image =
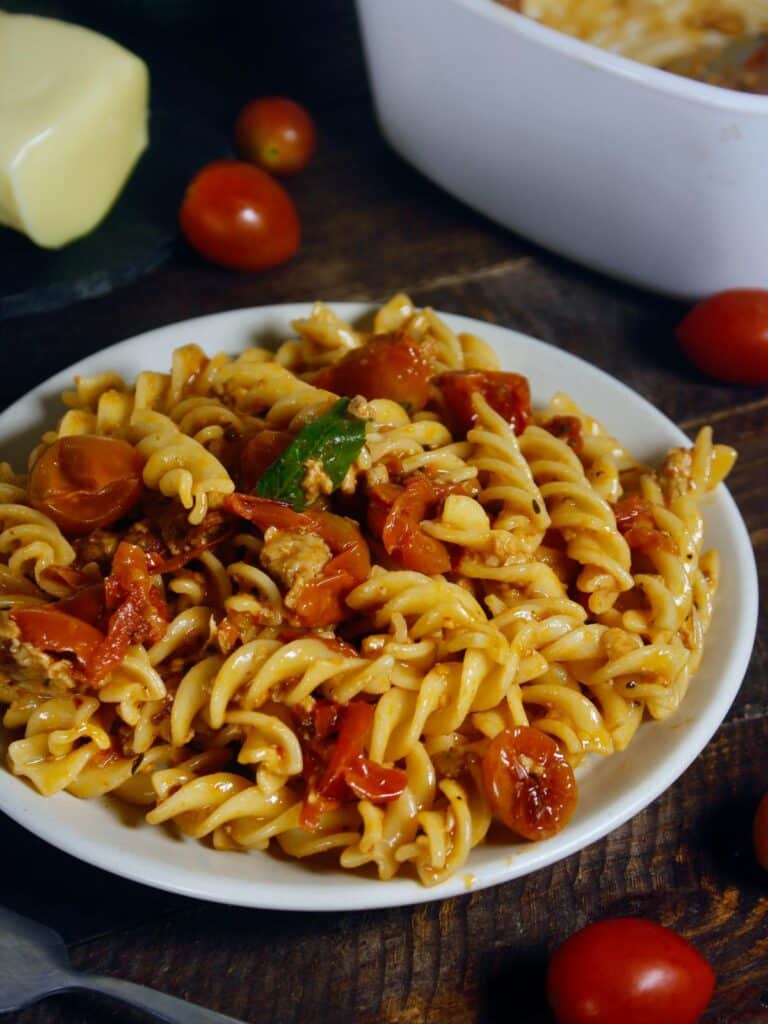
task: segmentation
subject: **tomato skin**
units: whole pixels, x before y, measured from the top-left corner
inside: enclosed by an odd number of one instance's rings
[[[87,435],[60,437],[39,456],[32,467],[29,483],[30,500],[33,506],[48,515],[68,537],[86,534],[97,528],[111,525],[138,504],[144,490],[142,474],[144,460],[128,442],[113,438]]]
[[[301,626],[308,628],[339,624],[349,614],[342,601],[352,588],[367,578],[371,567],[369,548],[358,526],[349,519],[328,512],[309,509],[299,513],[286,503],[236,492],[225,499],[224,506],[227,510],[253,523],[263,530],[273,526],[282,530],[317,534],[326,542],[333,556],[324,567],[321,577],[306,582],[297,596],[294,610]]]
[[[430,384],[434,371],[431,363],[424,353],[405,332],[374,335],[366,344],[349,352],[335,364],[318,372],[311,381],[314,385],[347,397],[361,395],[367,399],[385,398],[400,403],[412,413],[424,408],[430,397]]]
[[[408,478],[404,487],[389,483],[371,488],[369,492],[368,523],[372,532],[381,539],[385,549],[397,566],[401,568],[432,575],[450,572],[451,562],[448,550],[442,542],[422,531],[420,525],[430,506],[434,506],[441,498],[441,494],[424,474],[419,473]]]
[[[531,840],[543,840],[551,837],[564,828],[575,810],[577,799],[577,785],[571,768],[554,739],[533,727],[518,726],[499,733],[491,742],[482,760],[482,771],[484,786],[495,815],[514,833]]]
[[[285,97],[263,97],[249,102],[240,112],[236,120],[234,132],[236,149],[243,159],[255,164],[276,175],[291,175],[303,169],[313,156],[317,145],[317,133],[313,119],[303,106]]]
[[[86,668],[90,660],[105,638],[98,629],[74,615],[50,606],[31,606],[12,610],[9,616],[18,626],[23,641],[31,644],[39,650],[56,653],[72,653],[82,668]]]
[[[556,950],[548,968],[547,995],[558,1024],[695,1024],[709,1002],[715,985],[715,977],[707,961],[685,940],[674,932],[650,921],[636,918],[617,918],[590,925],[573,935]]]
[[[229,268],[256,271],[268,269],[287,261],[295,254],[300,242],[300,225],[295,205],[285,190],[263,170],[245,162],[232,160],[220,160],[207,165],[198,172],[187,187],[179,212],[180,227],[188,243],[206,259]]]
[[[676,328],[677,340],[690,361],[705,374],[719,380],[733,383],[760,384],[768,382],[768,289],[733,289],[714,294],[693,307]]]
[[[758,807],[753,826],[753,837],[755,853],[758,861],[763,868],[768,872],[768,791],[763,797]]]
[[[477,393],[483,396],[490,406],[512,426],[516,434],[521,434],[532,418],[529,382],[527,378],[519,374],[501,371],[468,370],[446,372],[434,378],[434,382],[442,394],[446,415],[454,433],[466,434],[477,420],[472,401],[472,395]]]

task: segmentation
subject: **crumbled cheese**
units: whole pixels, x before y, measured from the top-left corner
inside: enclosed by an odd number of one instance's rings
[[[320,576],[326,564],[331,558],[331,551],[323,540],[315,534],[280,530],[271,526],[265,533],[263,546],[260,555],[260,560],[266,571],[275,576],[289,589],[284,602],[289,609],[294,607],[299,592],[306,583]]]

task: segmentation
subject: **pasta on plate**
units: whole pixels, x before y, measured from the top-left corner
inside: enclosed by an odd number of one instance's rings
[[[585,755],[623,750],[645,718],[663,719],[677,710],[700,660],[718,581],[718,553],[703,549],[702,502],[727,474],[736,455],[703,428],[690,448],[673,448],[655,470],[640,463],[594,419],[561,392],[533,411],[526,378],[500,370],[493,350],[475,334],[455,334],[435,313],[399,294],[377,311],[370,331],[346,323],[320,302],[275,351],[254,346],[236,355],[207,355],[193,343],[176,350],[168,373],[142,371],[131,386],[114,373],[76,379],[57,429],[44,434],[22,476],[3,463],[0,475],[0,700],[7,706],[8,766],[47,796],[63,791],[84,799],[107,794],[145,808],[149,824],[168,824],[223,851],[278,849],[291,858],[333,852],[343,868],[375,870],[383,880],[405,869],[430,886],[454,874],[494,827],[517,839],[544,840],[565,827],[578,801],[574,769]]]

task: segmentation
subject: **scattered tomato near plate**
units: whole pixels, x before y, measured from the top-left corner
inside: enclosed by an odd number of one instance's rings
[[[572,935],[555,952],[548,968],[547,995],[558,1024],[696,1024],[710,1000],[715,984],[715,976],[707,961],[684,939],[673,931],[653,922],[638,918],[617,918],[597,922]]]
[[[692,363],[705,374],[716,379],[733,383],[754,384],[768,383],[768,289],[731,289],[714,294],[696,305],[679,324],[676,330],[676,337],[683,350]]]
[[[758,807],[753,826],[753,838],[755,853],[758,861],[763,868],[768,872],[768,791],[763,797]]]
[[[283,97],[262,97],[249,102],[240,112],[236,120],[234,134],[236,148],[241,157],[276,175],[291,175],[303,169],[313,157],[317,144],[317,133],[313,119],[305,108],[293,100]]]
[[[263,170],[246,162],[233,160],[220,160],[207,165],[198,172],[187,188],[180,207],[179,218],[182,232],[188,243],[206,259],[229,268],[255,271],[268,269],[284,263],[294,255],[300,243],[300,226],[298,214],[292,199],[279,183]]]

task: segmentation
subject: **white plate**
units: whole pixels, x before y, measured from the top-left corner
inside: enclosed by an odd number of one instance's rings
[[[227,904],[290,910],[346,910],[410,904],[452,896],[507,881],[539,869],[589,845],[635,815],[673,783],[704,747],[730,708],[746,670],[754,638],[757,612],[757,579],[749,536],[733,499],[722,485],[706,506],[706,545],[719,547],[723,566],[722,582],[702,665],[679,712],[663,723],[643,723],[627,750],[604,759],[593,758],[579,771],[580,797],[577,812],[565,831],[545,842],[484,845],[474,849],[464,870],[440,886],[427,889],[408,876],[385,882],[339,869],[318,869],[309,861],[291,861],[268,854],[216,852],[195,841],[178,838],[169,831],[135,821],[106,800],[82,801],[64,793],[45,799],[25,783],[0,768],[0,807],[21,825],[58,848],[100,868],[161,889]],[[73,375],[115,370],[131,380],[141,369],[167,370],[173,348],[194,341],[210,352],[236,352],[260,337],[288,338],[292,318],[308,314],[307,303],[232,311],[162,327],[116,345],[82,361],[44,383],[0,415],[1,456],[20,468],[43,427],[56,422],[58,393],[70,388]],[[528,375],[537,405],[562,388],[625,442],[635,455],[650,461],[686,439],[679,429],[642,398],[598,369],[566,353],[511,330],[457,316],[444,315],[454,329],[476,332],[497,348],[504,367]],[[368,311],[365,305],[336,303],[334,309],[351,320]]]

